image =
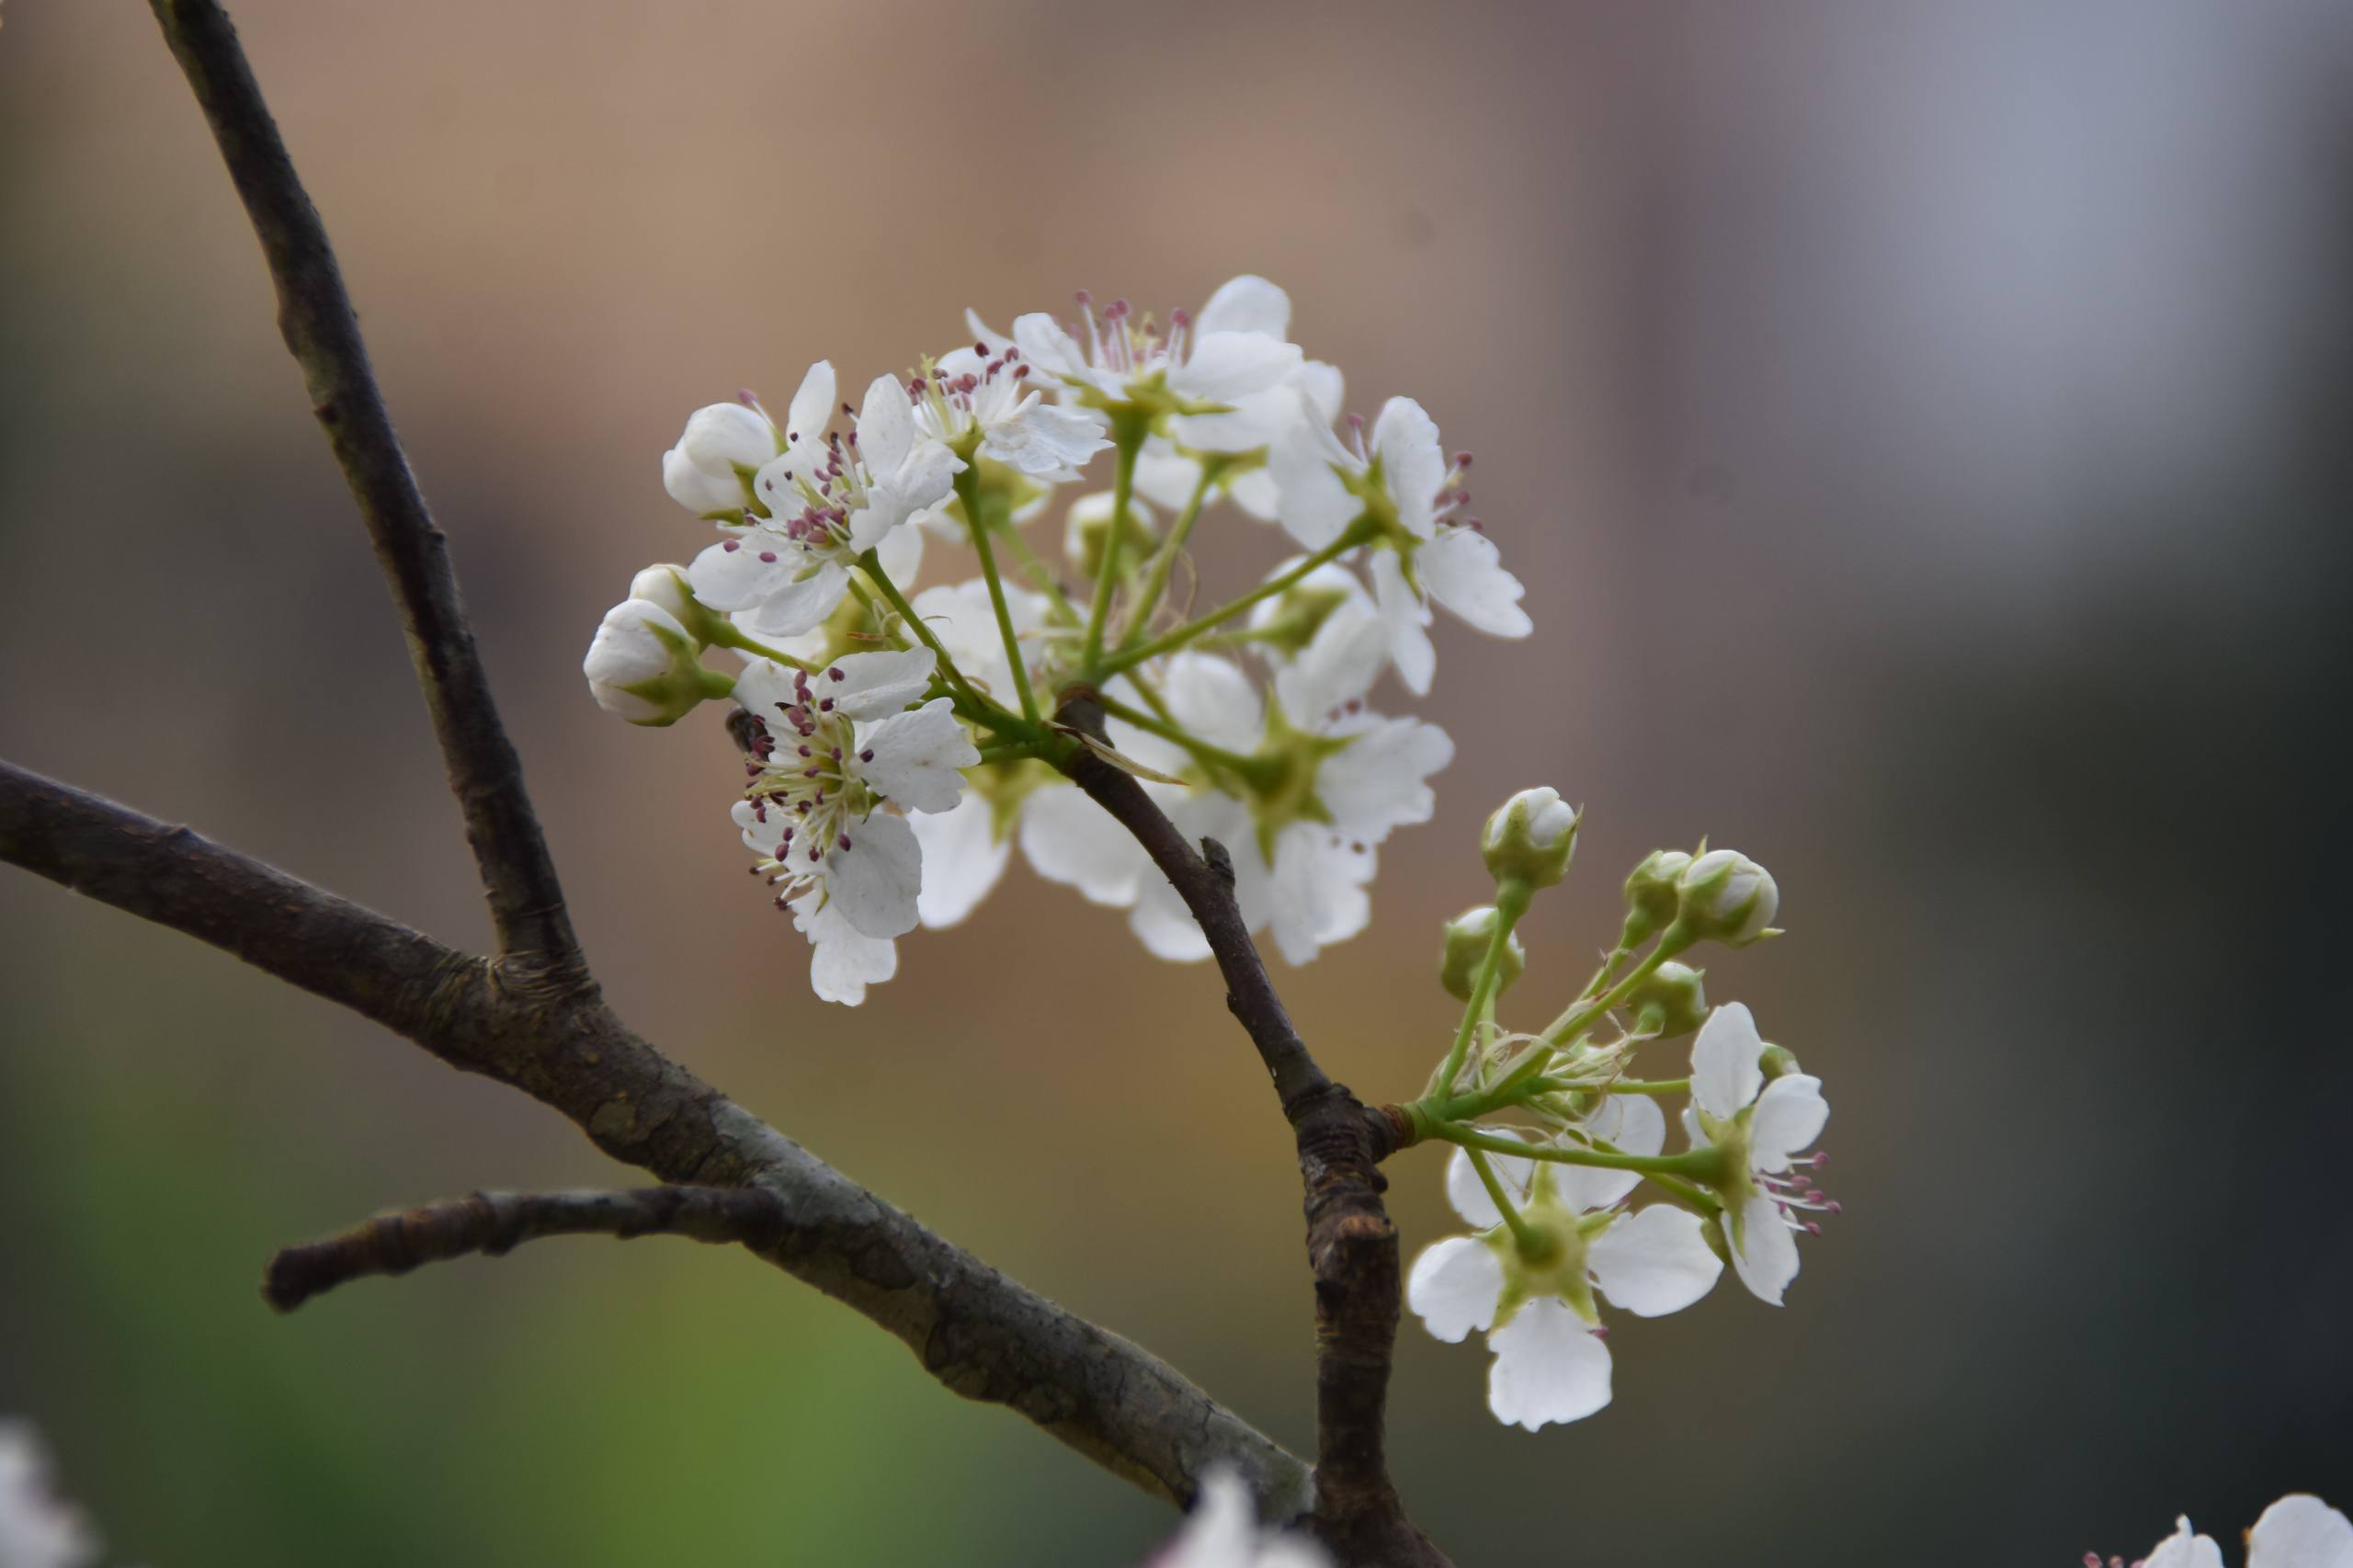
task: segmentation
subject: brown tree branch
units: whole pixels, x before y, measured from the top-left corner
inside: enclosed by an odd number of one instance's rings
[[[378,1216],[330,1237],[282,1249],[268,1261],[261,1288],[265,1300],[278,1312],[290,1312],[313,1297],[363,1277],[404,1275],[421,1265],[472,1255],[502,1256],[524,1242],[557,1235],[606,1234],[624,1240],[648,1234],[678,1234],[713,1244],[742,1244],[759,1253],[780,1245],[793,1228],[790,1213],[774,1194],[761,1188],[665,1186],[625,1190],[583,1190],[546,1193],[483,1192]]]
[[[278,292],[279,331],[303,375],[313,410],[343,470],[392,593],[483,886],[501,951],[516,979],[563,986],[588,983],[551,857],[522,780],[520,763],[496,712],[445,546],[395,434],[324,225],[295,170],[228,17],[212,0],[152,0],[152,8],[206,117],[258,238]]]
[[[779,1200],[790,1221],[772,1242],[746,1242],[763,1259],[841,1301],[908,1344],[930,1374],[961,1396],[1010,1406],[1076,1450],[1154,1494],[1188,1506],[1209,1470],[1225,1464],[1244,1473],[1270,1517],[1293,1517],[1312,1506],[1306,1466],[1151,1354],[1037,1295],[904,1214],[732,1102],[628,1028],[593,991],[566,994],[509,984],[503,965],[452,949],[396,922],[174,825],[0,762],[0,859],[226,950],[275,977],[364,1014],[454,1066],[517,1087],[570,1118],[607,1153],[670,1183],[758,1188]]]
[[[1204,840],[1199,853],[1132,777],[1090,750],[1081,749],[1065,767],[1072,778],[1137,838],[1205,932],[1227,989],[1227,1006],[1247,1031],[1275,1086],[1294,1136],[1304,1192],[1307,1248],[1314,1283],[1318,1363],[1318,1450],[1315,1472],[1315,1531],[1344,1563],[1444,1568],[1450,1561],[1407,1516],[1385,1465],[1385,1404],[1400,1312],[1399,1240],[1381,1198],[1387,1185],[1377,1166],[1397,1145],[1397,1122],[1327,1078],[1291,1024],[1235,902],[1231,858],[1215,840]],[[1100,737],[1101,710],[1082,695],[1061,708],[1058,721]]]

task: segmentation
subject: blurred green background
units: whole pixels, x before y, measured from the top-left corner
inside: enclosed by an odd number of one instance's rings
[[[1003,1268],[1159,1352],[1291,1444],[1311,1441],[1310,1313],[1288,1140],[1210,974],[1151,962],[1117,923],[1019,870],[972,926],[903,943],[903,976],[850,1013],[806,995],[803,945],[749,890],[724,810],[734,766],[715,720],[643,733],[602,718],[576,670],[592,627],[636,567],[703,542],[658,486],[658,458],[690,408],[749,384],[779,398],[819,355],[854,383],[1084,286],[1165,309],[1253,269],[1291,289],[1302,341],[1347,369],[1353,407],[1410,392],[1479,460],[1478,508],[1530,587],[1538,637],[1500,645],[1442,622],[1435,717],[1461,744],[1434,824],[1392,841],[1368,934],[1280,982],[1325,1063],[1370,1097],[1412,1093],[1452,1022],[1429,971],[1437,921],[1483,896],[1475,824],[1510,788],[1552,781],[1590,809],[1576,876],[1535,912],[1525,1007],[1548,1012],[1614,929],[1617,879],[1647,848],[1712,835],[1779,875],[1788,940],[1709,964],[1829,1086],[1838,1221],[1779,1312],[1728,1289],[1672,1321],[1617,1324],[1618,1403],[1532,1437],[1485,1415],[1483,1354],[1405,1329],[1392,1409],[1396,1468],[1414,1510],[1462,1562],[1984,1564],[2143,1550],[2181,1508],[2221,1534],[2290,1487],[2353,1501],[2353,1254],[2345,1220],[2347,843],[2329,733],[2344,723],[2353,180],[2353,14],[2336,3],[976,6],[246,3],[236,7],[257,70],[343,256],[392,405],[443,524],[594,960],[627,1016],[743,1102]],[[744,1257],[679,1243],[560,1243],[354,1289],[278,1321],[254,1292],[269,1250],[387,1206],[474,1189],[625,1180],[557,1118],[198,946],[11,871],[0,879],[0,1404],[39,1420],[122,1561],[156,1564],[1124,1563],[1172,1521],[1005,1412],[956,1401],[862,1320]],[[256,247],[143,6],[17,0],[0,51],[0,754],[180,821],[457,942],[484,936],[462,839],[372,561],[279,345]],[[1446,1231],[1435,1153],[1392,1167],[1409,1248]],[[1199,538],[1211,582],[1240,583],[1278,548],[1239,523]]]

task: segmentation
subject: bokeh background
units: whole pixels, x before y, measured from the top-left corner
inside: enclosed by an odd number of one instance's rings
[[[1478,456],[1478,508],[1530,587],[1536,638],[1495,644],[1443,622],[1434,716],[1461,744],[1433,824],[1392,841],[1369,934],[1280,980],[1325,1062],[1371,1097],[1416,1088],[1453,1017],[1428,971],[1438,919],[1483,896],[1474,827],[1508,789],[1552,780],[1590,808],[1576,876],[1536,910],[1525,1007],[1548,1013],[1615,926],[1617,880],[1643,851],[1712,835],[1779,873],[1789,938],[1710,965],[1830,1087],[1837,1221],[1779,1312],[1728,1289],[1672,1321],[1617,1324],[1618,1403],[1532,1437],[1486,1416],[1483,1353],[1404,1333],[1392,1426],[1411,1506],[1463,1563],[2054,1563],[2149,1545],[2181,1508],[2222,1533],[2290,1487],[2353,1501],[2343,777],[2353,199],[2353,12],[2331,2],[1569,5],[243,4],[236,8],[258,72],[338,244],[394,409],[443,524],[591,951],[620,1007],[665,1047],[825,1156],[1021,1278],[1157,1350],[1293,1445],[1311,1441],[1310,1317],[1288,1140],[1210,975],[1148,960],[1120,926],[1019,870],[975,923],[904,943],[902,978],[847,1013],[805,994],[801,942],[753,895],[723,812],[735,767],[716,720],[639,732],[600,716],[576,673],[592,626],[638,566],[702,542],[658,487],[658,458],[689,409],[748,383],[779,399],[820,355],[853,383],[1085,286],[1165,309],[1251,269],[1292,290],[1301,340],[1347,369],[1355,407],[1410,392]],[[952,1399],[894,1342],[793,1281],[713,1248],[571,1242],[360,1287],[278,1321],[253,1289],[270,1249],[387,1206],[472,1189],[626,1180],[557,1118],[198,946],[10,870],[0,883],[0,1409],[40,1420],[123,1561],[157,1564],[1126,1563],[1172,1521],[1003,1411]],[[179,820],[458,942],[483,937],[472,877],[390,608],[272,326],[269,288],[225,175],[142,6],[17,0],[0,52],[0,754]],[[1392,1167],[1409,1247],[1446,1231],[1435,1153]],[[1239,521],[1199,537],[1211,585],[1245,582],[1279,547]]]

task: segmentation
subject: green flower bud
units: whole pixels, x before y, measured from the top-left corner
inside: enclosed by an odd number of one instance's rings
[[[1074,567],[1090,579],[1099,574],[1114,511],[1114,496],[1109,493],[1098,493],[1081,497],[1070,506],[1066,520],[1065,554]],[[1121,536],[1120,559],[1131,569],[1146,559],[1156,540],[1150,513],[1140,500],[1131,499],[1127,526]]]
[[[599,706],[634,724],[669,726],[710,696],[722,694],[732,683],[724,676],[701,667],[697,655],[700,649],[689,632],[666,610],[646,599],[632,598],[614,607],[605,617],[584,660],[584,672]]]
[[[1472,993],[1475,977],[1493,939],[1499,914],[1493,905],[1472,908],[1446,924],[1440,970],[1441,983],[1451,995],[1467,1003]],[[1507,938],[1499,960],[1496,995],[1508,989],[1525,971],[1525,951],[1517,935]]]
[[[1783,1047],[1768,1044],[1760,1056],[1760,1068],[1767,1081],[1799,1073],[1801,1069],[1795,1055]]]
[[[1760,866],[1735,851],[1718,849],[1700,856],[1685,868],[1677,884],[1681,896],[1680,923],[1693,939],[1715,939],[1735,948],[1748,945],[1763,937],[1778,911],[1778,889],[1771,876]]]
[[[1489,817],[1482,835],[1482,853],[1490,873],[1499,883],[1517,881],[1532,889],[1552,886],[1562,880],[1571,861],[1580,818],[1554,790],[1548,787],[1521,790]]]
[[[1625,1006],[1632,1012],[1641,1028],[1661,1039],[1674,1039],[1695,1031],[1704,1020],[1708,1011],[1700,971],[1677,962],[1662,962],[1627,998]]]
[[[1680,908],[1681,897],[1676,883],[1693,858],[1679,850],[1661,850],[1654,852],[1638,865],[1623,885],[1627,913],[1620,944],[1630,950],[1672,923]]]
[[[1267,646],[1294,656],[1309,646],[1326,619],[1352,596],[1338,568],[1319,568],[1300,583],[1256,606],[1249,623],[1254,635]]]

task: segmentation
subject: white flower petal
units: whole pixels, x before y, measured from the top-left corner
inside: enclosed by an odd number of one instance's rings
[[[1728,1003],[1713,1008],[1694,1040],[1691,1054],[1691,1099],[1706,1113],[1723,1120],[1733,1117],[1756,1098],[1764,1082],[1759,1061],[1765,1047],[1749,1009],[1742,1003]]]
[[[1161,694],[1176,722],[1201,740],[1227,750],[1246,754],[1256,749],[1264,733],[1264,710],[1256,689],[1247,674],[1233,661],[1188,650],[1170,658],[1165,668]]]
[[[2353,1521],[2317,1497],[2300,1494],[2285,1496],[2267,1508],[2249,1532],[2246,1568],[2353,1568]]]
[[[915,583],[918,575],[925,551],[925,532],[920,527],[911,526],[924,509],[919,508],[917,515],[910,515],[903,525],[894,527],[882,536],[875,549],[883,572],[904,591]]]
[[[1286,291],[1261,277],[1245,274],[1232,278],[1219,287],[1193,320],[1194,330],[1202,335],[1225,332],[1256,332],[1280,341],[1287,339],[1291,306]]]
[[[832,419],[836,401],[835,373],[829,361],[821,360],[812,365],[790,403],[786,424],[787,440],[810,453],[817,449]]]
[[[1131,928],[1148,951],[1155,957],[1173,962],[1199,962],[1211,956],[1207,939],[1173,888],[1155,873],[1142,882],[1130,915]]]
[[[1775,1175],[1790,1169],[1792,1155],[1811,1146],[1820,1135],[1829,1116],[1829,1108],[1821,1093],[1821,1079],[1806,1074],[1788,1074],[1768,1083],[1757,1100],[1749,1126],[1752,1169]]]
[[[877,377],[868,387],[857,421],[855,455],[877,477],[895,474],[913,449],[916,437],[910,400],[905,386],[892,374]]]
[[[811,677],[810,688],[818,699],[831,699],[835,710],[854,719],[875,719],[898,711],[922,698],[937,662],[937,655],[927,648],[847,654]],[[779,671],[790,687],[790,676]],[[840,680],[832,678],[835,671],[840,672]]]
[[[906,811],[940,813],[955,809],[963,790],[962,768],[976,766],[981,758],[961,722],[956,718],[950,699],[940,697],[911,711],[894,714],[859,731],[857,773],[876,792]]]
[[[851,848],[830,846],[822,863],[824,885],[830,893],[829,910],[836,910],[854,930],[869,937],[888,938],[906,934],[918,925],[916,896],[922,877],[921,849],[912,829],[904,819],[880,812],[847,831]]]
[[[1401,682],[1415,696],[1427,696],[1434,673],[1435,651],[1426,630],[1430,620],[1430,611],[1407,581],[1395,552],[1381,549],[1371,553],[1370,567],[1376,602],[1389,634],[1391,661],[1396,667]]]
[[[999,881],[1011,856],[1011,842],[995,836],[992,804],[978,793],[969,793],[951,812],[918,814],[909,820],[922,850],[923,878],[917,899],[918,918],[926,928],[949,928],[968,917]]]
[[[1118,822],[1077,788],[1058,783],[1042,786],[1024,802],[1018,833],[1022,851],[1040,877],[1077,889],[1091,903],[1125,908],[1135,902],[1142,876],[1156,874],[1143,850]]]
[[[682,447],[673,447],[663,455],[663,479],[665,491],[685,508],[699,516],[742,509],[746,500],[741,478],[731,470],[720,473],[698,464]]]
[[[1308,644],[1290,665],[1278,673],[1276,689],[1282,709],[1297,722],[1312,722],[1330,711],[1366,696],[1388,663],[1389,631],[1369,597],[1352,575],[1337,568],[1324,568],[1310,575],[1302,586],[1329,586],[1326,571],[1345,583],[1351,597],[1330,610]],[[1271,609],[1279,605],[1279,598],[1264,601],[1259,608]]]
[[[1430,598],[1479,631],[1503,639],[1529,636],[1534,625],[1519,602],[1526,590],[1517,578],[1501,565],[1497,546],[1483,533],[1458,525],[1444,528],[1416,552],[1416,566]]]
[[[1780,1305],[1786,1289],[1799,1272],[1799,1251],[1795,1237],[1771,1199],[1753,1192],[1745,1200],[1731,1240],[1732,1262],[1738,1278],[1752,1293],[1768,1304]]]
[[[1033,477],[1075,478],[1075,472],[1109,444],[1102,420],[1093,411],[1035,402],[1017,419],[989,426],[982,449],[990,458]]]
[[[1372,854],[1335,838],[1331,832],[1312,824],[1297,824],[1286,828],[1278,839],[1269,886],[1269,932],[1287,962],[1298,967],[1313,960],[1324,948],[1360,933],[1370,922],[1370,897],[1364,886],[1376,869]]]
[[[1489,1379],[1489,1407],[1499,1421],[1534,1431],[1548,1424],[1575,1421],[1604,1408],[1611,1399],[1611,1358],[1603,1344],[1566,1305],[1551,1296],[1528,1301],[1507,1323],[1489,1333],[1488,1345],[1496,1357]]]
[[[740,622],[750,635],[764,641],[773,638],[797,636],[820,625],[835,611],[847,593],[848,576],[844,568],[826,561],[806,578],[784,582],[740,614]],[[717,608],[724,608],[702,595],[699,582],[695,582],[698,596]],[[710,552],[706,551],[694,565],[699,566]]]
[[[1267,466],[1279,493],[1279,522],[1302,548],[1315,551],[1330,545],[1364,510],[1362,502],[1351,492],[1334,465],[1336,458],[1345,460],[1326,427],[1313,420],[1302,397],[1296,422],[1269,446]]]
[[[688,581],[697,598],[710,608],[732,611],[751,608],[790,585],[804,562],[801,551],[788,547],[782,548],[756,529],[740,538],[724,540],[703,549],[687,569]]]
[[[1277,385],[1298,369],[1302,358],[1298,347],[1257,332],[1200,332],[1194,336],[1185,364],[1168,369],[1168,387],[1180,395],[1227,403],[1245,395]]]
[[[1446,1174],[1446,1191],[1449,1203],[1463,1220],[1477,1230],[1488,1230],[1503,1222],[1502,1216],[1477,1174],[1467,1150],[1458,1147],[1449,1159]],[[1491,1169],[1515,1204],[1523,1207],[1528,1201],[1537,1161],[1489,1152],[1486,1156]],[[1525,1142],[1519,1132],[1507,1128],[1482,1129],[1492,1136]]]
[[[2223,1568],[2223,1559],[2216,1543],[2209,1537],[2194,1534],[2188,1517],[2177,1517],[2177,1531],[2158,1544],[2135,1568]]]
[[[1436,424],[1415,399],[1397,397],[1388,400],[1378,415],[1371,434],[1371,447],[1381,466],[1385,485],[1395,503],[1400,520],[1410,533],[1427,540],[1435,529],[1435,499],[1449,471]]]
[[[1085,351],[1049,313],[1034,312],[1016,318],[1013,337],[1023,356],[1044,373],[1064,378],[1083,377],[1089,365]]]
[[[1643,1096],[1608,1096],[1582,1128],[1590,1136],[1607,1142],[1622,1153],[1649,1155],[1662,1152],[1665,1137],[1665,1115],[1654,1100]],[[1559,1163],[1553,1167],[1554,1189],[1563,1204],[1579,1211],[1604,1209],[1620,1202],[1641,1184],[1641,1173]]]
[[[1722,1262],[1706,1244],[1702,1221],[1689,1211],[1654,1204],[1615,1221],[1588,1245],[1587,1263],[1597,1284],[1610,1303],[1642,1316],[1660,1316],[1684,1309],[1704,1297],[1722,1273]]]
[[[1406,1285],[1406,1301],[1432,1335],[1445,1343],[1459,1343],[1474,1330],[1486,1331],[1493,1323],[1505,1283],[1504,1266],[1491,1246],[1472,1237],[1451,1237],[1438,1242],[1419,1254],[1411,1269]]]
[[[1364,713],[1331,726],[1331,734],[1353,736],[1345,749],[1324,759],[1317,769],[1315,792],[1329,812],[1335,831],[1369,845],[1379,845],[1395,827],[1429,821],[1436,800],[1427,778],[1450,763],[1455,748],[1444,730],[1415,719],[1385,719]]]
[[[823,889],[813,889],[790,903],[795,925],[813,944],[811,974],[813,989],[821,999],[853,1007],[862,1004],[868,984],[890,981],[896,970],[895,943],[889,939],[870,937],[854,929],[835,904],[827,902]]]

